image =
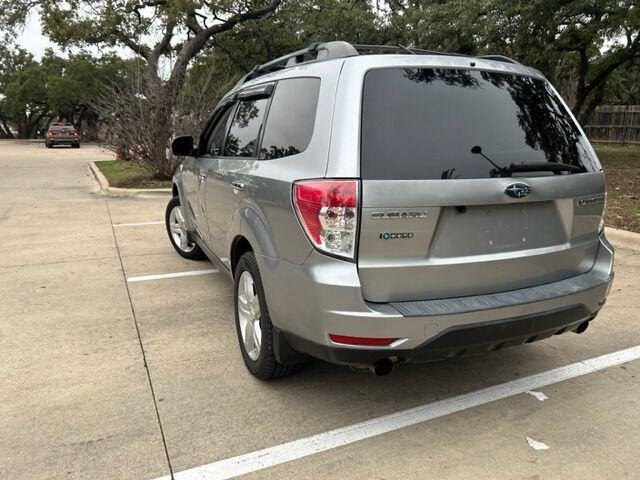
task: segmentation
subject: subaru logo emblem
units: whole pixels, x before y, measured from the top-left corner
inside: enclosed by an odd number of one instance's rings
[[[515,199],[522,198],[528,195],[531,190],[530,186],[525,183],[511,183],[505,188],[504,193],[508,196]]]

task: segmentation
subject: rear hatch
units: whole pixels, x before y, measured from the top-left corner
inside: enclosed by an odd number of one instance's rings
[[[63,124],[61,125],[58,124],[50,126],[49,131],[52,134],[49,136],[56,140],[67,141],[75,140],[78,136],[76,131],[72,124]]]
[[[376,302],[446,298],[506,291],[551,282],[588,271],[593,265],[598,245],[597,233],[604,205],[604,178],[585,138],[546,81],[526,76],[475,70],[417,68],[387,68],[368,71],[364,83],[361,137],[362,210],[358,250],[358,268],[365,299]]]

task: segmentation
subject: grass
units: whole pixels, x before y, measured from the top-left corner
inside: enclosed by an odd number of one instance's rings
[[[603,146],[595,145],[595,149],[602,164],[606,175],[608,191],[607,211],[605,221],[608,226],[640,233],[640,147],[634,146]]]
[[[171,188],[171,180],[159,180],[155,178],[152,171],[146,167],[137,163],[130,161],[116,160],[114,161],[96,161],[95,163],[98,168],[107,179],[111,187],[126,188],[136,188],[140,189],[151,188]]]

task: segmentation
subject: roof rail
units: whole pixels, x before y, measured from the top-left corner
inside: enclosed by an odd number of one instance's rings
[[[377,45],[353,44],[343,41],[316,42],[307,47],[280,57],[261,65],[257,65],[248,73],[240,79],[236,85],[237,87],[250,80],[266,74],[297,65],[330,59],[350,57],[360,55],[360,52],[401,53],[419,55],[437,55],[456,56],[500,61],[517,64],[518,62],[508,57],[500,55],[488,55],[473,57],[465,54],[441,52],[398,45]]]
[[[495,55],[491,54],[493,55],[487,55],[479,56],[476,58],[482,59],[499,61],[516,64],[520,64],[517,61],[509,57],[502,55]]]
[[[377,45],[355,44],[352,46],[358,51],[370,51],[375,52],[379,51],[383,52],[404,53],[408,53],[416,55],[437,55],[458,56],[469,57],[467,54],[442,52],[398,45]]]
[[[343,58],[358,55],[358,51],[350,43],[342,41],[330,41],[332,42],[314,43],[308,47],[288,54],[275,59],[264,64],[255,66],[250,72],[240,79],[237,85],[242,84],[252,79],[265,74],[300,64],[337,58]]]

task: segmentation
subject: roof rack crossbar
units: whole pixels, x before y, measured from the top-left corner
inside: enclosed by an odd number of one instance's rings
[[[384,51],[415,54],[432,55],[437,55],[458,56],[469,57],[465,54],[457,53],[442,52],[417,48],[404,46],[405,45],[377,45],[355,44],[352,46],[359,51]]]
[[[515,64],[520,64],[517,61],[509,57],[503,55],[491,54],[489,55],[478,56],[477,58],[481,59],[492,60],[500,61]]]

